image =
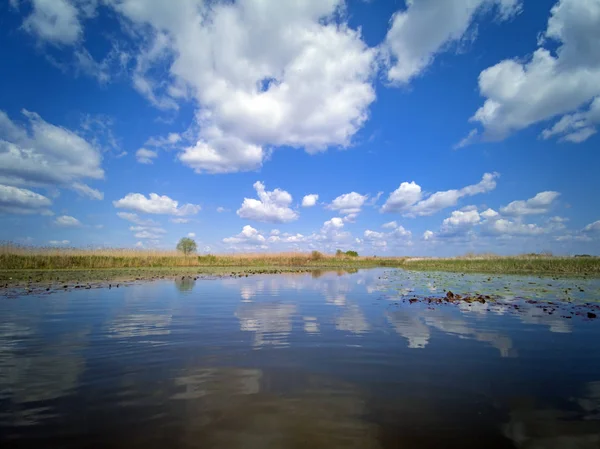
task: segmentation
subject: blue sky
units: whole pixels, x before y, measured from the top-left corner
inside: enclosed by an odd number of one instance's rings
[[[548,250],[559,254],[600,253],[599,151],[600,93],[600,0],[454,0],[370,1],[312,0],[285,2],[271,0],[209,1],[197,0],[12,0],[0,4],[0,239],[31,245],[173,248],[179,238],[189,234],[198,241],[200,252],[323,250],[355,249],[362,254],[401,255],[450,255],[490,251],[506,254]]]

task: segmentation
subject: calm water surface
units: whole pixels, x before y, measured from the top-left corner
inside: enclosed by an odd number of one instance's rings
[[[600,299],[600,281],[428,274],[378,269],[352,273],[322,272],[292,275],[272,275],[194,281],[190,279],[141,283],[117,289],[86,290],[0,299],[0,447],[215,448],[600,448],[600,322],[570,304],[597,304]],[[446,291],[495,295],[501,302],[438,304],[408,299],[444,295]],[[557,307],[536,302],[572,301]]]

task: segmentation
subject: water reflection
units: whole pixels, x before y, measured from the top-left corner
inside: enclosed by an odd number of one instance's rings
[[[108,336],[112,338],[120,338],[141,337],[152,336],[169,335],[170,331],[169,327],[172,320],[172,316],[168,314],[147,314],[133,314],[118,316],[110,325],[108,331]]]
[[[89,290],[37,297],[33,295],[0,303],[0,444],[7,435],[24,445],[57,446],[61,437],[68,434],[75,446],[121,447],[284,448],[500,447],[539,448],[599,447],[600,401],[600,329],[597,322],[560,311],[550,314],[526,299],[532,281],[509,280],[504,286],[499,279],[416,274],[386,270],[361,270],[355,273],[327,272],[255,276],[196,281],[190,278],[135,284],[121,289]],[[493,289],[502,301],[449,304],[414,300],[451,290],[460,292]],[[599,281],[577,281],[586,292],[600,291]],[[570,283],[551,281],[565,291]]]
[[[364,399],[357,388],[341,381],[306,375],[299,372],[284,372],[231,368],[207,368],[195,370],[176,378],[175,383],[182,391],[174,395],[172,399],[185,402],[184,429],[181,436],[185,442],[193,446],[205,448],[293,448],[298,447],[376,449],[381,448],[376,424],[368,422],[364,417],[368,410]]]
[[[269,303],[245,303],[240,306],[234,314],[240,320],[240,330],[254,333],[254,337],[253,346],[260,347],[265,345],[282,346],[288,346],[287,339],[292,330],[292,316],[297,310],[296,306],[292,304],[287,304],[271,302]]]
[[[189,276],[184,276],[180,278],[178,276],[175,280],[175,284],[177,289],[181,292],[186,292],[190,291],[194,288],[196,281],[197,280],[193,277]]]

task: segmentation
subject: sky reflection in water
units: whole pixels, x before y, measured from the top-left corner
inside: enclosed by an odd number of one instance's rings
[[[600,447],[600,322],[578,314],[564,319],[565,310],[552,314],[526,299],[567,300],[590,303],[599,301],[600,281],[419,273],[377,269],[353,273],[327,272],[141,283],[119,289],[64,292],[43,296],[28,296],[0,302],[0,436],[4,447],[39,444],[56,447],[215,447],[347,447],[366,448],[450,446],[473,447]],[[408,299],[443,295],[447,289],[457,293],[481,293],[498,297],[498,302],[449,304],[410,303]]]

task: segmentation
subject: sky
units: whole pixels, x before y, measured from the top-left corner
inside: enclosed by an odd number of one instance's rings
[[[600,254],[600,137],[600,0],[234,0],[7,0],[0,3],[0,240],[35,246],[174,249],[180,237],[196,239],[199,253],[357,250],[362,255],[452,256],[470,252],[508,254],[549,251],[555,254]]]

